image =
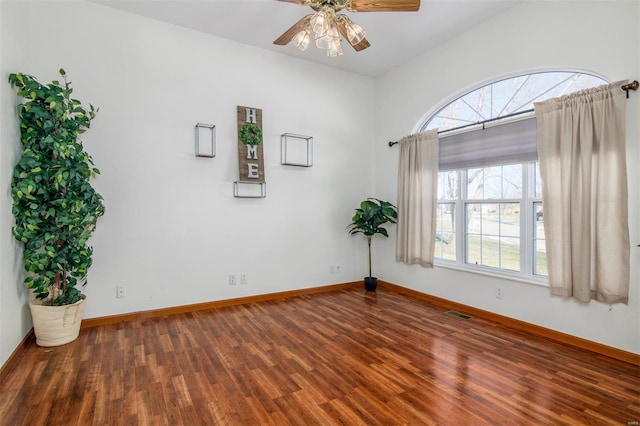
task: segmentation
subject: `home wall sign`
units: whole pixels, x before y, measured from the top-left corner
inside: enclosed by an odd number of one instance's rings
[[[257,108],[242,106],[237,106],[237,113],[238,137],[239,182],[265,182],[265,177],[263,151],[262,116],[262,110]]]

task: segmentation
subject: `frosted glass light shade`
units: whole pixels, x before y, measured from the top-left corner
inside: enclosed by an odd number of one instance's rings
[[[337,43],[339,45],[340,41],[340,37],[337,28],[333,25],[325,34],[315,38],[316,47],[323,49],[329,49]]]
[[[305,51],[308,47],[310,40],[310,34],[308,29],[306,29],[299,32],[294,36],[293,41],[296,47],[302,51]]]
[[[323,35],[328,31],[329,27],[328,17],[326,12],[324,9],[315,13],[311,19],[310,23],[312,31],[316,34],[316,37]]]
[[[347,36],[349,41],[351,45],[355,45],[364,39],[366,34],[362,27],[348,19],[347,18],[345,25],[347,32]]]
[[[332,44],[327,50],[327,56],[331,57],[335,57],[339,56],[343,54],[343,51],[339,39],[337,39],[337,41]]]

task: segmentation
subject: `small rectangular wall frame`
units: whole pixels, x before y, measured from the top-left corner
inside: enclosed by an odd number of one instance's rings
[[[216,138],[215,125],[213,125],[202,123],[197,123],[195,126],[195,147],[196,157],[201,157],[212,158],[216,156]]]
[[[303,167],[312,167],[313,163],[313,138],[314,137],[288,133],[281,134],[281,164],[285,165]]]
[[[258,182],[238,181],[234,181],[234,197],[239,198],[266,198],[266,182]]]

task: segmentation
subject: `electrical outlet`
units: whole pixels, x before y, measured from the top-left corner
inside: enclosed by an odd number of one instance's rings
[[[116,289],[116,297],[119,298],[124,298],[125,296],[125,290],[124,286],[117,286]]]
[[[244,285],[248,284],[248,277],[246,273],[241,273],[240,276],[240,284]]]
[[[504,299],[504,288],[500,287],[496,287],[496,298],[499,299]]]
[[[235,274],[229,274],[229,285],[236,285],[237,283],[237,275]]]
[[[332,264],[330,266],[330,273],[332,274],[336,273],[336,265]]]
[[[340,264],[336,264],[335,267],[335,273],[340,273],[341,271],[341,266]]]

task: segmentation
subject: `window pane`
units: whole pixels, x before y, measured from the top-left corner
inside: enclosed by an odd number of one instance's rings
[[[534,204],[534,237],[533,241],[534,245],[534,268],[533,273],[537,275],[548,275],[544,228],[544,219],[542,203],[536,201]]]
[[[455,221],[455,205],[452,203],[439,203],[437,209],[436,249],[435,257],[443,259],[452,260],[456,260],[456,252]]]
[[[481,218],[481,228],[480,232],[484,235],[492,235],[496,236],[499,235],[500,230],[499,227],[499,204],[488,204],[484,203],[479,205],[481,208],[479,214]]]
[[[472,234],[468,233],[466,237],[466,263],[480,265],[482,264],[482,251],[481,236],[476,234]]]
[[[482,197],[484,199],[498,199],[502,198],[502,188],[503,184],[502,173],[502,166],[484,168],[484,193]]]
[[[521,198],[523,194],[523,164],[517,164],[511,165],[469,169],[467,171],[467,195],[469,199],[482,199],[486,200],[511,199]]]
[[[495,236],[488,236],[483,234],[481,239],[482,243],[482,265],[495,268],[500,268],[500,249],[499,238]]]
[[[523,197],[523,164],[517,164],[513,165],[502,166],[502,198],[514,199]]]
[[[465,239],[467,244],[466,257],[466,262],[490,267],[506,269],[516,271],[520,271],[520,203],[466,203],[467,234]]]
[[[520,245],[519,238],[508,237],[500,239],[500,268],[515,271],[520,271]]]
[[[516,112],[516,108],[523,103],[518,101],[518,95],[522,93],[522,89],[530,77],[527,75],[504,80],[493,83],[492,88],[494,93],[493,102],[494,100],[493,117],[497,117]]]
[[[471,123],[487,120],[493,116],[491,109],[492,102],[491,97],[492,91],[490,86],[485,86],[466,95],[459,99],[461,100],[467,108],[462,110],[468,112],[464,118]]]
[[[520,271],[520,203],[502,203],[500,206],[500,253],[501,263],[499,267],[515,271]]]
[[[443,172],[438,172],[438,183],[437,187],[438,189],[437,200],[454,200],[458,199],[458,171],[447,171]]]
[[[500,236],[520,237],[520,203],[500,203]]]
[[[483,190],[484,186],[484,168],[476,168],[474,169],[468,169],[466,174],[467,184],[467,199],[484,199],[484,194]]]
[[[482,204],[475,204],[467,204],[466,208],[467,226],[467,233],[472,234],[480,234],[482,231],[481,223],[482,217],[481,212]]]

